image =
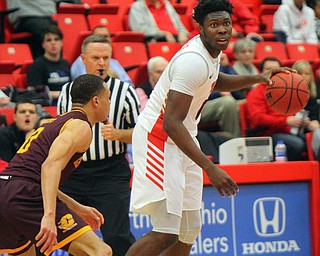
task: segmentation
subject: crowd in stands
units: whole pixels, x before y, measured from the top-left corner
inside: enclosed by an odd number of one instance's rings
[[[14,108],[14,123],[0,123],[0,170],[5,167],[28,136],[39,125],[40,119],[53,117],[42,113],[32,99],[25,101],[15,102],[8,88],[9,84],[22,93],[42,86],[52,100],[52,104],[60,114],[68,110],[69,90],[75,78],[83,74],[95,74],[101,76],[111,88],[111,111],[120,108],[110,119],[111,124],[103,126],[105,130],[96,129],[96,139],[108,138],[115,143],[101,145],[99,154],[92,153],[95,149],[88,152],[86,163],[79,167],[85,173],[98,166],[104,171],[100,161],[111,158],[125,170],[129,171],[129,165],[123,162],[126,149],[130,153],[131,135],[138,115],[145,107],[153,89],[170,60],[168,52],[172,51],[171,57],[178,50],[172,50],[171,45],[178,44],[179,48],[199,34],[199,26],[192,18],[192,9],[199,1],[149,0],[133,0],[130,6],[101,3],[97,0],[95,4],[101,8],[98,12],[101,18],[96,23],[89,23],[88,16],[94,14],[92,4],[85,0],[69,1],[43,0],[6,0],[5,8],[9,9],[18,8],[5,18],[6,34],[28,32],[27,36],[16,41],[5,39],[0,45],[7,46],[5,50],[15,55],[18,51],[18,44],[28,45],[33,59],[33,63],[17,64],[10,59],[0,59],[0,115],[4,115],[5,109]],[[310,114],[304,119],[291,115],[283,115],[276,112],[267,104],[265,96],[265,84],[257,84],[248,89],[231,92],[212,92],[203,107],[199,125],[200,133],[199,140],[202,148],[210,148],[213,140],[220,142],[211,147],[216,153],[219,145],[226,140],[243,136],[271,136],[275,147],[277,140],[283,140],[287,147],[289,161],[307,160],[305,152],[309,150],[306,132],[318,134],[320,127],[319,122],[320,82],[319,78],[320,56],[319,52],[320,28],[320,0],[306,1],[302,0],[258,1],[260,6],[277,6],[268,14],[272,29],[271,35],[265,32],[269,24],[264,23],[262,9],[239,0],[230,0],[234,7],[232,39],[227,50],[221,53],[220,72],[235,75],[254,75],[288,63],[309,82],[310,98],[305,110]],[[278,58],[276,47],[267,44],[264,48],[269,54],[266,58],[257,60],[256,55],[256,46],[262,42],[277,42],[286,45],[296,42],[299,51],[303,53],[305,43],[316,46],[318,55],[311,59],[292,59],[288,62]],[[110,232],[116,225],[114,221],[107,227],[102,229],[108,243],[115,246],[116,236],[123,236],[123,244],[115,250],[126,250],[134,241],[128,226],[120,227],[121,235]],[[115,212],[115,218],[127,211],[129,193],[126,189],[130,178],[130,172],[123,175],[123,204],[114,206],[123,208]],[[64,21],[74,26],[75,34],[67,35],[63,25],[55,20],[56,15],[69,13],[65,10],[69,10],[70,17],[65,16]],[[240,105],[244,102],[248,111],[249,124],[246,131],[240,124]],[[156,57],[151,57],[147,46],[152,43],[163,43]],[[114,31],[111,27],[109,15],[116,15],[117,22],[123,24],[123,30]],[[141,46],[146,58],[138,64],[133,59],[141,55],[136,45]],[[86,19],[86,26],[79,29],[76,16]],[[64,49],[66,45],[77,54],[71,58]],[[117,6],[115,13],[110,14],[104,6]],[[320,161],[320,153],[316,144],[313,149],[315,153],[315,158]],[[80,201],[91,200],[82,195],[75,195]],[[70,46],[66,36],[79,43]],[[115,58],[117,51],[122,51],[123,59]],[[293,134],[291,127],[299,128],[299,134]],[[95,180],[102,179],[98,169]],[[217,154],[208,152],[215,155],[214,161],[218,163]],[[92,38],[86,43],[82,40],[88,37]],[[109,164],[105,169],[113,169],[113,165]],[[64,189],[69,192],[68,183]],[[101,209],[102,212],[115,209]],[[126,225],[128,220],[122,216]],[[70,7],[64,10],[65,5]]]

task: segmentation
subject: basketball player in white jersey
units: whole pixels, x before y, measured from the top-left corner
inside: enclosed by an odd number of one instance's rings
[[[219,66],[221,51],[227,48],[231,36],[232,28],[231,18],[233,6],[227,0],[200,0],[194,11],[194,19],[200,24],[200,34],[187,43],[171,60],[155,87],[148,101],[144,110],[140,115],[133,134],[133,161],[135,167],[131,198],[131,211],[150,215],[153,227],[152,231],[141,238],[132,245],[126,255],[131,256],[173,255],[180,256],[189,255],[191,247],[201,229],[200,211],[202,199],[202,190],[203,186],[202,169],[206,172],[209,179],[221,196],[234,196],[238,190],[238,186],[227,173],[212,163],[200,149],[196,138],[201,109],[211,91],[229,91],[238,90],[257,83],[271,83],[270,77],[274,73],[282,71],[291,72],[289,68],[278,68],[262,74],[253,76],[227,75],[219,72]]]

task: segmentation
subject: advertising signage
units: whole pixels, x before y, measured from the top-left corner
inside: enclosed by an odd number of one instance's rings
[[[204,187],[203,201],[201,214],[202,214],[203,225],[202,230],[196,241],[192,247],[190,255],[228,255],[232,256],[243,255],[301,255],[306,256],[311,255],[311,241],[310,222],[309,199],[309,184],[306,182],[293,182],[291,183],[281,183],[240,185],[240,191],[236,197],[228,198],[221,198],[215,190],[209,186]],[[130,213],[131,227],[134,234],[137,238],[151,230],[150,220],[148,216]]]

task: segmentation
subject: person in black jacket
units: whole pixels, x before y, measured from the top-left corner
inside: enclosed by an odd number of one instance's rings
[[[14,118],[15,122],[8,126],[4,127],[0,129],[0,159],[8,163],[13,158],[17,151],[24,142],[34,128],[38,119],[37,108],[35,104],[28,100],[26,100],[17,103],[15,107]]]

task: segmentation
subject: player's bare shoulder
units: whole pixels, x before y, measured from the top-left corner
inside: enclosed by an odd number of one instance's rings
[[[92,131],[90,126],[89,123],[83,120],[79,119],[70,119],[72,120],[68,121],[62,131],[62,134],[69,137],[70,140],[72,140],[72,144],[77,145],[77,148],[80,148],[81,151],[85,151],[90,145],[92,138]]]

